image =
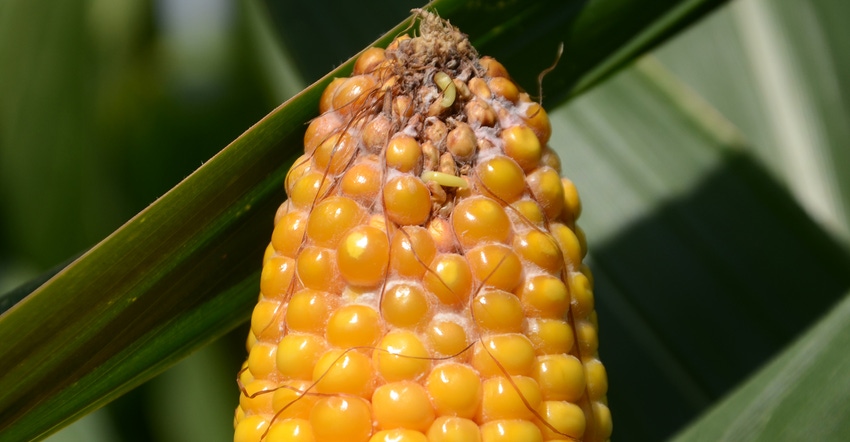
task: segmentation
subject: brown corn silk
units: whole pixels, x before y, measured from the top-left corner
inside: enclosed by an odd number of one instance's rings
[[[582,208],[573,182],[560,177],[558,155],[547,145],[551,130],[546,112],[513,82],[503,66],[490,57],[479,57],[464,35],[434,14],[418,10],[419,36],[397,38],[387,49],[371,48],[358,57],[352,77],[334,79],[321,98],[320,115],[311,122],[305,134],[304,153],[291,168],[285,184],[289,199],[280,206],[264,263],[259,300],[252,317],[247,359],[237,379],[242,393],[235,415],[235,441],[481,441],[608,440],[612,427],[606,396],[607,375],[598,357],[597,325],[590,270],[581,262],[586,253],[584,235],[575,223]]]

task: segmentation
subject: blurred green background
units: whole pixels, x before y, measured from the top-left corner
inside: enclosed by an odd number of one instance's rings
[[[850,226],[850,82],[850,29],[843,24],[850,11],[845,1],[745,0],[731,3],[599,87],[553,112],[553,146],[561,152],[565,173],[577,182],[585,203],[583,222],[591,248],[590,262],[596,273],[603,359],[609,371],[616,440],[655,440],[669,437],[705,411],[783,349],[849,292],[850,267],[845,267]],[[343,1],[282,2],[251,0],[5,0],[0,3],[0,294],[89,248],[180,181],[271,110],[404,19],[419,2],[393,1],[379,8]],[[52,441],[230,441],[231,419],[238,396],[234,376],[244,357],[244,326],[146,384],[48,439]]]

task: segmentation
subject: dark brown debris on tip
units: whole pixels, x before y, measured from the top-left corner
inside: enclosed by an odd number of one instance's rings
[[[414,38],[400,42],[398,50],[400,58],[404,58],[410,66],[431,66],[436,68],[459,72],[474,65],[478,57],[477,53],[470,43],[467,36],[433,12],[421,9],[411,10],[419,20],[419,35]]]

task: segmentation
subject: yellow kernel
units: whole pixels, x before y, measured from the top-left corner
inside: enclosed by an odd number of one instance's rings
[[[393,138],[387,146],[386,153],[386,162],[387,166],[397,169],[403,172],[407,172],[413,170],[417,166],[422,155],[422,150],[420,145],[413,137],[406,135],[401,135]]]
[[[313,368],[312,377],[317,392],[327,394],[345,394],[356,395],[367,398],[372,394],[374,383],[371,362],[367,356],[360,352],[353,350],[332,349],[324,353],[318,360]]]
[[[530,226],[535,226],[540,227],[544,226],[545,217],[542,210],[537,202],[529,199],[523,199],[511,204],[511,207],[515,209],[515,214],[516,212],[521,223]]]
[[[513,442],[517,441],[530,442],[542,442],[543,440],[540,431],[536,425],[530,421],[518,420],[498,420],[485,423],[481,427],[482,442]]]
[[[595,425],[591,426],[593,430],[593,436],[589,435],[588,439],[592,437],[597,440],[608,440],[612,432],[612,422],[610,410],[605,404],[599,401],[595,401],[592,405],[593,420],[595,421]]]
[[[522,306],[519,300],[514,294],[499,290],[490,290],[476,296],[472,305],[472,312],[475,323],[482,331],[501,333],[508,333],[521,332],[524,318]]]
[[[597,329],[593,322],[587,319],[582,319],[575,322],[575,329],[577,341],[581,350],[581,355],[591,356],[597,353],[599,343]]]
[[[388,118],[381,114],[370,120],[364,127],[361,136],[364,145],[368,152],[375,153],[380,152],[387,143],[392,129],[392,124]]]
[[[334,292],[340,289],[343,284],[337,265],[336,252],[332,250],[313,246],[308,246],[302,250],[296,261],[295,268],[299,280],[304,287],[320,291]]]
[[[494,200],[486,197],[473,197],[459,202],[453,210],[451,218],[455,233],[462,246],[466,248],[473,247],[482,242],[506,242],[511,234],[511,225],[510,220],[502,206]]]
[[[381,321],[377,312],[370,307],[364,305],[352,304],[340,308],[333,313],[329,319],[326,334],[328,343],[339,348],[368,347],[375,345],[382,333]]]
[[[383,430],[397,428],[405,428],[425,432],[435,420],[435,414],[425,388],[419,383],[408,381],[389,383],[381,386],[376,389],[372,397],[372,408],[374,420],[378,428]]]
[[[373,353],[374,364],[378,372],[386,381],[391,382],[406,380],[417,380],[424,377],[431,365],[430,355],[427,349],[415,333],[409,331],[397,329],[385,335]]]
[[[499,62],[493,58],[489,56],[484,56],[480,58],[479,63],[485,68],[487,77],[502,77],[509,78],[508,72],[504,66]]]
[[[331,441],[338,442],[344,441],[349,442],[366,442],[372,434],[372,427],[371,410],[368,402],[360,398],[339,396],[332,396],[319,399],[311,412],[310,420],[317,442]]]
[[[540,414],[543,421],[538,420],[538,425],[543,435],[546,440],[580,440],[584,435],[586,424],[586,419],[583,410],[577,405],[569,402],[561,401],[544,401],[541,407]]]
[[[513,126],[502,130],[500,137],[504,144],[504,152],[511,158],[526,172],[530,172],[538,168],[542,153],[541,144],[533,131],[525,126]]]
[[[517,293],[525,308],[526,315],[532,317],[538,317],[556,319],[563,319],[569,308],[570,302],[569,294],[566,286],[559,278],[549,275],[544,274],[528,278]]]
[[[574,335],[571,327],[566,321],[558,319],[532,319],[527,334],[533,345],[538,355],[551,354],[569,353],[573,346],[574,342]]]
[[[592,358],[585,361],[584,365],[587,382],[587,389],[589,400],[598,400],[604,397],[607,393],[608,388],[607,373],[605,367],[598,358]]]
[[[496,376],[483,381],[482,391],[483,391],[481,407],[478,421],[483,422],[505,419],[519,419],[530,420],[534,419],[534,413],[541,402],[541,392],[536,381],[530,377],[516,376],[509,378],[501,376]]]
[[[459,122],[452,130],[448,132],[446,139],[446,146],[448,150],[456,160],[466,160],[472,157],[476,150],[477,144],[477,138],[472,128],[466,123]]]
[[[572,272],[569,277],[569,287],[572,298],[571,303],[572,312],[575,318],[584,318],[594,311],[594,306],[595,302],[590,280],[585,274],[578,272]]]
[[[314,442],[315,438],[312,427],[307,419],[280,419],[278,416],[271,426],[265,440],[270,442],[274,441],[299,442]]]
[[[423,289],[417,284],[402,283],[394,286],[386,291],[381,300],[381,310],[382,316],[388,323],[397,327],[418,327],[425,319],[429,309],[429,305],[427,295]]]
[[[286,382],[275,391],[273,397],[273,406],[276,419],[309,419],[310,412],[320,396],[305,392],[313,386],[311,381],[296,380]]]
[[[320,200],[327,194],[331,184],[331,179],[319,171],[311,170],[294,181],[289,197],[294,207],[305,209],[311,208],[316,202]]]
[[[380,167],[375,161],[367,160],[360,160],[345,172],[342,177],[340,183],[341,192],[345,195],[361,203],[368,205],[376,199],[380,191],[382,185],[382,181]]]
[[[444,415],[455,416],[472,419],[475,415],[481,401],[481,380],[477,373],[467,364],[450,363],[440,365],[433,369],[426,381],[426,388],[436,411],[438,415]]]
[[[481,338],[473,347],[472,365],[485,378],[496,376],[530,375],[533,371],[535,363],[534,349],[527,337],[521,334],[498,334]]]
[[[311,155],[319,145],[328,139],[332,134],[340,132],[344,126],[344,122],[340,114],[336,112],[329,112],[321,115],[310,122],[304,136],[304,147],[305,155]]]
[[[468,341],[465,329],[460,325],[451,321],[439,320],[431,323],[427,331],[428,338],[430,346],[438,355],[447,356],[454,356],[459,354],[465,350],[468,346]]]
[[[353,70],[353,74],[358,75],[368,73],[374,71],[377,66],[386,59],[384,49],[375,47],[372,47],[365,50],[356,60]]]
[[[466,305],[472,289],[472,272],[466,259],[458,254],[447,253],[437,255],[431,263],[430,271],[425,274],[423,281],[424,288],[435,295],[445,305]]]
[[[263,262],[263,265],[271,258],[277,254],[271,242],[266,247],[264,251],[262,262]]]
[[[500,244],[485,244],[470,250],[466,256],[473,274],[483,285],[506,291],[512,291],[521,283],[522,269],[522,264],[518,256],[510,247]]]
[[[480,430],[478,424],[471,420],[459,417],[445,416],[438,416],[427,432],[429,442],[481,442]]]
[[[369,442],[428,442],[428,438],[421,432],[413,430],[398,428],[394,429],[380,431],[374,434],[369,440]]]
[[[524,119],[525,123],[529,126],[538,138],[540,145],[546,145],[548,142],[551,135],[551,126],[549,118],[546,112],[538,103],[531,102],[526,109]]]
[[[587,241],[586,236],[583,230],[580,226],[576,225],[574,232],[577,237],[579,243],[580,249],[580,255],[582,259],[586,256],[587,252]]]
[[[350,164],[357,151],[357,142],[354,137],[344,132],[337,132],[328,137],[318,145],[313,155],[314,163],[318,172],[327,172],[334,176],[344,171]]]
[[[515,84],[510,79],[503,77],[495,77],[489,79],[489,85],[490,89],[495,95],[503,97],[509,102],[516,103],[519,97],[519,90]]]
[[[478,77],[473,77],[468,82],[468,87],[471,93],[484,100],[489,100],[493,97],[490,89],[486,82],[482,79]]]
[[[262,295],[268,299],[284,299],[290,288],[295,271],[295,261],[291,258],[283,256],[277,256],[269,259],[263,267],[261,274],[260,286]]]
[[[561,179],[564,196],[564,205],[571,215],[571,220],[574,221],[578,219],[581,213],[582,205],[576,186],[570,179],[563,177]]]
[[[530,261],[551,274],[558,274],[562,268],[563,264],[563,256],[556,240],[546,232],[534,229],[530,229],[524,233],[515,236],[513,242],[513,247],[525,261]]]
[[[436,244],[427,230],[419,226],[406,226],[395,232],[390,249],[390,266],[400,277],[422,278],[436,254]]]
[[[344,114],[351,114],[356,112],[361,109],[363,105],[369,101],[369,97],[376,91],[377,83],[376,79],[371,75],[359,75],[346,79],[339,87],[333,97],[332,104],[335,109],[339,110]]]
[[[430,192],[424,183],[418,177],[407,175],[402,175],[391,179],[384,185],[383,196],[386,213],[390,220],[400,225],[420,225],[426,223],[431,211]]]
[[[303,241],[307,220],[307,213],[300,210],[292,210],[282,216],[275,226],[272,236],[272,244],[275,250],[280,254],[294,259]]]
[[[248,367],[255,378],[266,378],[277,369],[275,365],[277,347],[274,343],[268,342],[259,342],[249,351],[248,362]]]
[[[345,77],[337,77],[332,80],[324,90],[320,99],[319,108],[321,114],[325,114],[334,109],[333,102],[334,96],[342,85],[349,79]]]
[[[548,146],[543,148],[543,152],[541,158],[541,165],[548,166],[552,168],[560,173],[561,169],[561,162],[559,157],[556,151],[550,147]]]
[[[290,379],[302,379],[307,380],[312,379],[313,369],[320,356],[324,353],[326,345],[323,339],[317,336],[312,334],[290,333],[283,337],[277,346],[276,358],[278,371],[286,377]]]
[[[550,225],[550,231],[558,243],[564,255],[568,269],[574,271],[580,267],[581,263],[581,245],[575,233],[568,227],[561,223],[554,223]]]
[[[253,332],[254,331],[249,331],[248,338],[247,336],[246,343],[246,347],[247,351],[251,351],[250,350],[258,341],[256,337]],[[245,373],[250,373],[250,372],[246,370]]]
[[[564,354],[553,354],[538,357],[534,370],[533,376],[538,383],[544,400],[563,400],[575,402],[585,393],[586,380],[583,366],[581,362],[573,356]]]
[[[312,161],[309,155],[305,154],[295,160],[289,171],[287,173],[285,180],[285,190],[287,194],[291,196],[293,193],[293,186],[295,182],[305,174],[312,170]],[[287,205],[288,201],[280,206],[281,208]],[[274,223],[277,224],[277,216]]]
[[[364,211],[353,199],[342,197],[330,197],[317,204],[309,214],[306,229],[307,237],[317,245],[330,248],[336,247],[339,242],[348,230],[364,222],[366,218]]]
[[[524,194],[526,188],[525,183],[525,175],[523,171],[515,161],[506,156],[499,155],[489,159],[479,164],[476,168],[476,174],[478,178],[483,186],[483,190],[497,199],[506,204],[514,202]]]
[[[273,410],[272,403],[273,393],[277,387],[276,383],[269,380],[261,379],[256,379],[244,385],[244,391],[241,392],[240,399],[240,406],[247,414],[272,414]]]
[[[285,318],[286,327],[292,331],[306,332],[319,334],[323,333],[329,317],[331,313],[338,305],[338,297],[326,292],[317,291],[310,289],[305,289],[295,293],[290,299],[286,309]]]
[[[340,243],[337,250],[337,260],[340,272],[344,280],[350,285],[370,287],[382,283],[386,275],[389,257],[389,242],[386,233],[375,227],[363,224],[348,231]]]
[[[251,328],[253,335],[259,339],[275,342],[279,340],[282,334],[282,322],[278,318],[282,315],[280,302],[275,300],[261,299],[256,305],[252,313]]]
[[[564,206],[564,198],[563,189],[558,172],[550,167],[546,166],[537,169],[530,173],[527,178],[527,184],[535,200],[539,203],[547,217],[553,219],[559,216]]]
[[[269,424],[265,417],[261,415],[250,415],[252,416],[247,416],[239,421],[235,429],[234,442],[260,442],[267,429]]]

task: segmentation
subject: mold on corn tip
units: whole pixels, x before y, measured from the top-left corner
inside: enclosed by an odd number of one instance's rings
[[[546,112],[513,82],[504,66],[492,58],[479,56],[462,33],[432,13],[418,9],[419,35],[399,37],[385,49],[370,48],[357,59],[351,77],[332,80],[319,102],[320,115],[310,122],[304,137],[304,155],[295,162],[284,183],[289,198],[278,211],[261,278],[259,300],[252,316],[248,357],[237,379],[242,395],[235,414],[235,441],[478,441],[609,440],[612,422],[607,405],[607,375],[598,355],[599,344],[591,274],[582,260],[587,251],[583,234],[576,224],[582,208],[574,183],[559,176],[560,160],[548,145],[551,129]]]

